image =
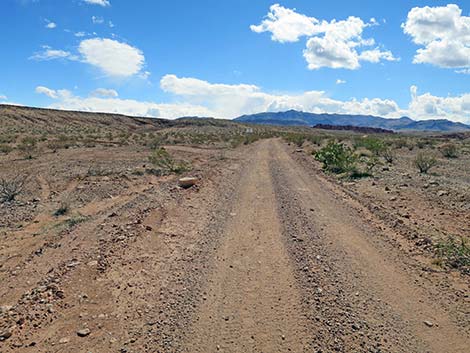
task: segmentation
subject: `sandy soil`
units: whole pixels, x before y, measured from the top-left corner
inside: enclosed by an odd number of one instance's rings
[[[397,242],[402,236],[400,232],[347,192],[343,187],[325,177],[290,147],[274,138],[229,151],[222,156],[217,149],[175,148],[169,152],[194,163],[193,173],[202,180],[197,187],[185,190],[177,187],[177,178],[132,174],[146,162],[137,149],[133,154],[103,153],[102,159],[120,167],[110,175],[84,175],[97,155],[91,152],[89,159],[76,151],[60,151],[62,159],[70,162],[69,168],[59,167],[69,178],[48,172],[54,155],[43,156],[38,162],[30,199],[24,200],[14,219],[2,223],[3,233],[0,249],[0,338],[0,352],[367,352],[467,352],[470,345],[469,286],[466,277],[423,271],[423,259],[408,254]],[[73,214],[56,217],[51,215],[66,195],[71,201]],[[19,218],[23,226],[15,230]]]

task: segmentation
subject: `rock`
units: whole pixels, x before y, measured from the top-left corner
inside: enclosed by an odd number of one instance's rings
[[[430,321],[426,320],[425,319],[424,324],[429,327],[433,327],[435,325]]]
[[[389,199],[391,201],[396,201],[397,199],[398,198],[394,196]]]
[[[442,190],[441,190],[437,192],[437,196],[440,197],[447,195],[448,195],[448,191]]]
[[[179,179],[179,185],[184,188],[188,188],[193,186],[197,183],[198,179],[199,178],[191,177],[185,177]]]
[[[65,338],[61,338],[59,341],[59,344],[65,344],[69,342],[70,340],[68,338],[64,337]]]
[[[80,337],[84,337],[88,336],[91,332],[91,330],[87,328],[82,329],[77,331],[77,335]]]
[[[98,265],[98,261],[94,260],[89,262],[88,261],[87,266],[92,267],[96,266]]]
[[[11,337],[12,335],[12,331],[10,329],[6,329],[2,331],[0,331],[0,341],[4,341]]]

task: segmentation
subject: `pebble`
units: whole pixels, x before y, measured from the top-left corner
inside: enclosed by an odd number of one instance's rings
[[[425,319],[424,324],[429,327],[433,327],[435,325],[430,321],[426,320]]]
[[[91,330],[87,328],[83,329],[77,331],[77,335],[80,337],[84,337],[88,336],[91,332]]]
[[[59,344],[65,344],[69,342],[70,340],[68,338],[64,337],[65,338],[61,338],[59,341]]]

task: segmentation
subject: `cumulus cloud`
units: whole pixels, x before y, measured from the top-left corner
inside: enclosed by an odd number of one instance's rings
[[[83,61],[100,69],[107,75],[117,77],[128,77],[139,73],[143,67],[145,60],[143,53],[138,49],[127,44],[115,40],[99,38],[83,40],[80,44],[78,50],[82,56]]]
[[[250,28],[255,33],[269,32],[273,33],[271,37],[273,41],[278,41],[282,43],[287,42],[297,42],[301,36],[310,36],[317,33],[316,25],[319,21],[317,19],[295,12],[295,10],[285,8],[277,4],[275,4],[270,7],[270,11],[260,25],[251,25]]]
[[[341,84],[345,84],[346,82],[346,81],[341,79],[337,79],[336,82],[337,85]]]
[[[110,0],[83,0],[83,2],[94,5],[98,5],[104,7],[109,6],[111,5],[109,1]]]
[[[0,100],[2,100],[3,101],[8,99],[6,95],[0,94]]]
[[[455,97],[441,97],[435,96],[430,93],[425,93],[421,95],[418,95],[418,88],[415,86],[411,86],[410,90],[411,94],[411,102],[408,109],[408,112],[411,117],[421,120],[436,119],[447,119],[468,124],[470,123],[470,93],[466,93]]]
[[[402,24],[403,31],[410,36],[414,43],[423,47],[418,49],[414,58],[413,63],[420,64],[425,63],[444,68],[462,69],[457,71],[465,74],[465,70],[470,68],[470,17],[462,15],[462,11],[458,5],[452,4],[445,6],[431,7],[427,6],[423,7],[415,7],[409,11],[406,22]]]
[[[342,68],[354,70],[359,68],[361,61],[376,63],[383,61],[393,61],[397,60],[390,51],[383,51],[378,48],[364,50],[363,47],[369,47],[375,45],[375,40],[371,38],[367,39],[363,38],[363,32],[366,28],[380,25],[373,17],[368,23],[357,17],[351,16],[344,20],[335,20],[329,21],[321,20],[298,13],[294,10],[285,8],[276,3],[270,7],[270,11],[260,25],[251,25],[251,30],[257,33],[270,32],[272,41],[284,42],[296,42],[302,37],[308,38],[303,54],[309,69],[314,70],[326,67],[337,69]]]
[[[92,96],[99,97],[118,97],[118,93],[116,90],[112,89],[98,88],[91,93]]]
[[[264,92],[258,86],[245,84],[230,85],[222,84],[215,84],[193,78],[180,78],[174,75],[166,75],[161,79],[160,86],[165,91],[181,98],[185,101],[196,104],[206,106],[219,117],[232,118],[240,115],[268,111],[281,111],[293,109],[317,113],[343,113],[389,115],[399,114],[400,109],[393,101],[376,99],[341,101],[330,98],[322,91],[307,91],[300,94],[272,94]]]
[[[78,47],[79,56],[68,51],[53,49],[48,46],[43,46],[43,50],[34,54],[30,59],[39,60],[68,59],[66,60],[78,61],[89,64],[98,68],[106,75],[111,77],[124,78],[136,75],[141,78],[145,79],[151,74],[146,71],[142,71],[145,63],[145,58],[141,50],[130,45],[116,40],[101,38],[86,39],[81,41]]]
[[[74,96],[69,90],[55,90],[40,86],[35,91],[44,94],[55,100],[50,107],[58,109],[66,109],[86,111],[117,113],[136,116],[147,116],[173,118],[190,115],[203,116],[210,116],[222,118],[232,118],[245,114],[273,111],[272,112],[294,109],[307,112],[372,115],[393,118],[404,116],[409,116],[414,119],[447,119],[466,123],[470,123],[470,93],[452,97],[440,97],[427,93],[419,95],[417,86],[410,87],[411,99],[408,107],[400,107],[394,100],[378,98],[351,99],[344,101],[331,98],[323,91],[308,91],[296,94],[275,94],[263,91],[260,87],[248,84],[228,84],[212,83],[194,78],[181,78],[174,75],[165,75],[160,82],[160,88],[172,96],[172,103],[163,103],[122,99],[107,90],[100,89],[101,94],[97,94],[98,89],[94,91],[87,97]]]

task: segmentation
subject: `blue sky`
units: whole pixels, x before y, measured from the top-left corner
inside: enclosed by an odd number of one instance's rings
[[[470,124],[470,1],[402,1],[398,2],[366,1],[324,1],[204,0],[198,1],[62,0],[3,0],[0,4],[2,19],[0,23],[0,102],[53,108],[116,112],[133,115],[159,116],[172,118],[183,115],[207,115],[230,118],[247,113],[293,109],[316,112],[360,113],[394,117],[406,115],[416,119],[446,118]]]

